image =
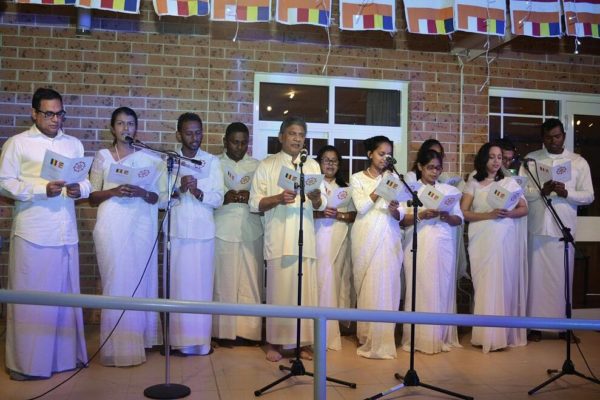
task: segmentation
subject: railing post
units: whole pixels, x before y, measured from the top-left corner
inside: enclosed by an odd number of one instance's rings
[[[327,339],[326,334],[327,320],[322,317],[314,319],[314,335],[315,339],[314,344],[314,399],[319,400],[326,400],[326,363]]]

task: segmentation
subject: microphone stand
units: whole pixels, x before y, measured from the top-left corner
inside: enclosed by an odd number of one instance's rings
[[[145,149],[162,156],[166,156],[167,172],[167,195],[166,221],[167,229],[164,233],[163,262],[163,292],[165,300],[170,298],[170,252],[171,248],[170,241],[171,219],[171,176],[175,159],[179,162],[182,160],[193,161],[185,157],[181,156],[175,152],[171,151],[163,151],[155,149],[138,140],[128,137],[126,139],[132,147],[140,149]],[[154,399],[178,399],[188,396],[191,392],[190,388],[184,385],[178,384],[174,384],[170,382],[170,347],[169,334],[170,312],[164,312],[163,317],[164,321],[163,330],[165,358],[165,383],[155,385],[148,387],[144,390],[144,396]]]
[[[471,400],[474,398],[441,388],[427,384],[421,381],[414,366],[415,346],[415,324],[410,324],[410,361],[409,368],[404,376],[397,373],[393,374],[395,378],[402,381],[402,383],[366,399],[371,400],[378,399],[382,397],[406,387],[413,387],[420,386],[435,391],[466,400]],[[397,174],[408,192],[412,195],[412,201],[408,203],[413,209],[413,215],[412,250],[412,275],[411,312],[415,313],[416,301],[417,244],[418,212],[418,207],[423,206],[415,190],[414,192],[405,180],[403,175],[399,173],[391,162],[390,164],[391,170]]]
[[[569,260],[569,242],[575,250],[574,238],[571,233],[571,229],[565,226],[555,209],[550,198],[544,194],[540,182],[536,180],[529,168],[527,160],[523,165],[529,176],[536,186],[545,206],[550,213],[555,223],[562,233],[562,237],[558,240],[563,242],[564,248],[564,255],[563,260],[564,264],[565,286],[565,315],[567,319],[571,319],[572,315],[571,304],[571,294]],[[571,330],[567,330],[565,335],[566,345],[566,358],[560,370],[552,369],[547,369],[548,374],[558,373],[529,391],[528,394],[532,395],[542,388],[565,375],[575,375],[600,385],[600,380],[585,375],[577,371],[571,359],[571,336],[573,335]],[[537,165],[536,160],[532,160]]]
[[[254,394],[257,397],[261,396],[264,392],[294,376],[307,376],[314,377],[313,373],[306,371],[300,357],[301,349],[301,318],[296,319],[296,336],[295,359],[290,361],[291,367],[279,365],[280,371],[289,371],[288,374],[263,387],[255,391]],[[302,287],[303,265],[303,238],[304,234],[303,227],[304,203],[306,202],[305,189],[305,178],[303,168],[306,157],[300,156],[300,161],[299,165],[300,171],[300,176],[299,183],[296,188],[300,190],[300,214],[298,244],[298,262],[297,305],[302,307]],[[341,384],[355,389],[357,384],[333,378],[326,377],[327,381]]]

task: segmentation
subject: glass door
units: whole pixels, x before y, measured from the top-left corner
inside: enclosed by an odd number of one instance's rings
[[[574,316],[600,318],[600,228],[600,166],[600,114],[600,98],[598,103],[567,101],[564,109],[567,134],[566,147],[583,156],[590,166],[595,195],[595,201],[588,206],[579,207],[576,236],[576,256],[573,287],[573,302]]]

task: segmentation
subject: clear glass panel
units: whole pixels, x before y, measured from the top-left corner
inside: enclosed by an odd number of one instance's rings
[[[501,138],[501,118],[500,116],[496,116],[490,115],[489,118],[489,141],[493,141]]]
[[[352,162],[352,174],[366,169],[368,165],[368,161],[365,157],[365,159],[353,159]]]
[[[536,99],[516,98],[512,98],[504,97],[504,107],[503,112],[506,114],[520,114],[539,115],[543,114],[543,100]]]
[[[260,86],[259,113],[259,119],[265,121],[280,121],[287,116],[295,115],[302,116],[307,122],[320,123],[328,123],[328,118],[329,90],[327,86],[321,86],[290,84],[268,83],[262,82]]]
[[[594,190],[596,194],[594,202],[587,206],[582,206],[578,207],[578,215],[583,216],[600,216],[600,202],[598,194],[600,190],[600,161],[599,153],[600,155],[600,137],[599,133],[600,127],[600,116],[574,114],[574,148],[575,152],[580,154],[588,163],[592,172],[592,179]]]
[[[341,174],[344,180],[349,183],[350,173],[349,166],[350,162],[349,159],[342,159],[340,166]]]
[[[353,156],[366,157],[367,156],[365,147],[364,146],[364,141],[362,140],[353,140],[353,149],[352,154]]]
[[[492,113],[500,113],[501,111],[501,97],[490,97],[489,100],[489,112]]]
[[[345,155],[349,155],[350,151],[350,140],[348,139],[335,139],[334,141],[334,145],[340,153],[340,154]]]
[[[546,117],[557,117],[558,119],[559,113],[559,101],[557,100],[546,100],[545,103],[545,113]]]
[[[335,89],[335,124],[365,125],[388,126],[400,127],[400,91],[394,90],[372,89],[337,87]]]
[[[308,139],[310,140],[310,144],[309,153],[314,158],[320,149],[328,144],[328,143],[327,139]]]
[[[268,140],[267,151],[269,155],[274,154],[280,151],[281,149],[281,145],[279,141],[278,137],[268,137]]]
[[[542,141],[540,131],[540,127],[542,122],[542,118],[512,117],[504,117],[504,131],[503,137],[510,139],[515,145],[520,156],[523,156],[532,151],[540,149],[542,146]]]

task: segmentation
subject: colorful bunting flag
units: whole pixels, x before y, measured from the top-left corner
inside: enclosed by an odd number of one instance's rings
[[[510,0],[509,6],[511,11],[511,30],[513,34],[537,37],[558,37],[562,35],[561,20],[561,9],[560,0]]]
[[[456,30],[500,36],[504,36],[506,24],[506,3],[503,1],[481,0],[455,0],[454,11],[454,23]]]
[[[363,0],[340,0],[339,6],[340,12],[340,29],[347,30],[379,30],[391,32],[396,32],[396,27],[395,19],[396,11],[396,4],[395,0],[377,0],[373,1]]]
[[[285,24],[306,24],[322,26],[330,26],[331,0],[277,0],[276,7],[276,21]]]
[[[413,33],[428,34],[449,34],[455,31],[453,13],[453,0],[430,0],[426,1],[420,0],[404,0],[408,31]]]
[[[75,5],[76,1],[77,0],[15,0],[15,3],[26,4],[33,4],[52,5]]]
[[[268,22],[271,18],[271,0],[213,0],[211,10],[211,20],[222,21],[255,22]]]
[[[160,16],[166,15],[187,17],[192,16],[203,16],[208,15],[210,11],[209,0],[204,1],[200,0],[153,0],[154,9],[156,14]]]
[[[600,0],[563,0],[567,35],[582,37],[589,37],[600,38]]]
[[[123,13],[138,14],[140,5],[140,0],[76,0],[76,6],[78,7],[95,9],[119,12]]]

